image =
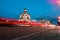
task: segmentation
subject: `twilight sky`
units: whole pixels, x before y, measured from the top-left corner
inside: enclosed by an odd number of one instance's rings
[[[20,14],[22,13],[24,8],[27,8],[28,13],[30,14],[32,19],[43,17],[47,16],[45,17],[49,16],[47,17],[53,17],[54,18],[60,15],[60,6],[56,5],[58,4],[54,2],[56,1],[53,0],[53,2],[49,0],[0,0],[0,17],[5,17],[18,19]]]

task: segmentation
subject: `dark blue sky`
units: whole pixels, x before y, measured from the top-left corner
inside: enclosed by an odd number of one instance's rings
[[[18,19],[20,14],[22,13],[24,8],[27,8],[28,12],[29,13],[30,13],[32,19],[39,18],[42,16],[43,16],[56,17],[60,15],[60,8],[56,7],[56,5],[53,5],[48,2],[48,0],[0,0],[0,17],[5,17]]]

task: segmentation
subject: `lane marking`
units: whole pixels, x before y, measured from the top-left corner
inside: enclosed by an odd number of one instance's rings
[[[37,34],[42,32],[41,30],[41,32],[38,32],[34,33],[24,36],[13,39],[11,40],[18,40],[24,38]],[[48,30],[48,29],[44,31],[43,31],[44,32]],[[49,28],[49,30],[50,30],[50,29]]]

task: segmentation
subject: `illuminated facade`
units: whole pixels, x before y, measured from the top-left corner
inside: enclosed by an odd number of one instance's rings
[[[20,19],[18,20],[23,21],[30,21],[31,19],[30,15],[28,14],[26,8],[25,8],[23,13],[20,15]]]

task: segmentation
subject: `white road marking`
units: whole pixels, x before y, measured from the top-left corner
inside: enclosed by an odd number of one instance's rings
[[[25,36],[23,36],[12,40],[16,40],[21,39],[27,37],[34,35],[38,33],[41,33],[39,32],[35,32],[37,33],[33,33]]]
[[[37,32],[35,33],[34,33],[24,36],[13,39],[11,40],[17,40],[28,37],[39,33],[41,32]],[[42,32],[46,31],[48,30],[45,30]]]

